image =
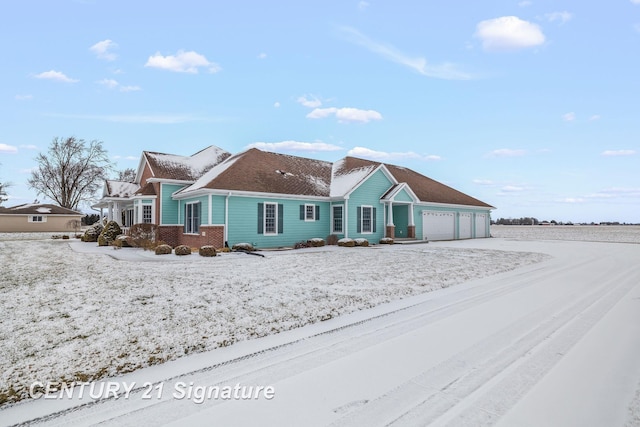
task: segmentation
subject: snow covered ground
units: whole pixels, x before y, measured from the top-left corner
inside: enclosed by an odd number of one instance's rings
[[[332,248],[266,253],[264,258],[234,253],[212,259],[168,257],[161,262],[148,253],[83,246],[81,253],[62,241],[7,241],[0,243],[1,265],[9,267],[2,285],[4,319],[0,327],[3,346],[0,358],[3,386],[72,378],[75,373],[108,375],[112,380],[137,384],[133,395],[91,404],[89,399],[29,400],[0,409],[0,425],[36,419],[47,425],[89,425],[100,422],[109,425],[463,425],[640,426],[640,244],[612,243],[610,235],[598,238],[606,243],[572,241],[576,235],[563,240],[520,227],[493,227],[492,236],[510,233],[500,238],[373,248]],[[251,400],[179,398],[171,392],[180,384],[208,387],[240,384],[273,386],[276,398]],[[637,242],[639,228],[626,226],[616,241]],[[169,359],[175,360],[115,377],[118,373]],[[584,239],[594,240],[591,229]],[[210,350],[236,341],[234,345]]]

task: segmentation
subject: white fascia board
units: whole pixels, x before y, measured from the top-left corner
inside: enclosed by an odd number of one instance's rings
[[[451,204],[444,203],[428,202],[418,202],[415,206],[426,207],[440,207],[460,209],[477,210],[490,211],[497,208],[492,206],[490,207],[475,206],[471,205]]]
[[[141,186],[141,182],[142,174],[144,170],[144,166],[147,162],[146,155],[143,151],[143,154],[141,155],[138,167],[136,173],[135,183],[136,183]],[[150,169],[151,171],[151,168],[149,164]]]
[[[149,178],[146,183],[152,183],[156,182],[168,184],[189,185],[193,184],[194,182],[195,181],[177,180],[173,179],[157,178]]]
[[[404,188],[412,199],[413,199],[413,203],[419,203],[420,201],[419,199],[407,183],[403,182],[398,184],[398,185],[388,196],[381,200],[387,201],[391,201],[395,203],[410,203],[408,202],[395,202],[395,198]]]

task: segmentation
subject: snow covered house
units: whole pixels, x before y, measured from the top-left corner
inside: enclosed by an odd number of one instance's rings
[[[245,241],[262,248],[291,246],[298,242],[333,234],[339,237],[364,238],[375,244],[384,236],[398,239],[445,240],[488,237],[492,206],[407,168],[348,156],[335,163],[252,149],[233,155],[215,146],[211,146],[189,157],[149,152],[143,152],[138,168],[135,183],[106,181],[102,199],[93,207],[107,209],[109,218],[121,222],[125,227],[142,222],[157,224],[161,240],[173,245],[184,244],[195,247],[208,244],[219,247]]]
[[[76,228],[73,223],[76,221],[80,222],[84,214],[76,211],[51,204],[45,204],[33,203],[19,205],[7,208],[0,206],[0,232],[69,232]]]

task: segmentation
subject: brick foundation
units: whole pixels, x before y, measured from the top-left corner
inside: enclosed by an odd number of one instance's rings
[[[386,232],[385,237],[395,238],[395,226],[391,226],[387,225],[386,228]]]
[[[409,225],[411,226],[408,226],[407,233],[408,234],[407,237],[410,238],[415,238],[416,236],[415,232],[416,232],[415,228],[415,224],[414,226]]]
[[[205,245],[211,245],[217,248],[222,248],[224,245],[224,226],[200,226],[200,231],[199,235],[193,235],[180,233],[179,240],[179,244],[186,245],[194,248],[198,248]]]

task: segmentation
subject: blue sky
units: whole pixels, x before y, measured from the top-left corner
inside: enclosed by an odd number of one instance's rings
[[[616,0],[609,2],[543,1],[322,1],[168,1],[26,0],[4,1],[0,24],[0,46],[4,58],[0,73],[0,182],[11,181],[9,206],[32,201],[38,196],[25,185],[38,151],[45,151],[54,136],[102,140],[118,168],[136,167],[142,150],[189,155],[213,143],[233,153],[255,146],[273,151],[333,161],[351,155],[407,166],[497,207],[492,218],[533,216],[543,220],[640,222],[640,0]]]

